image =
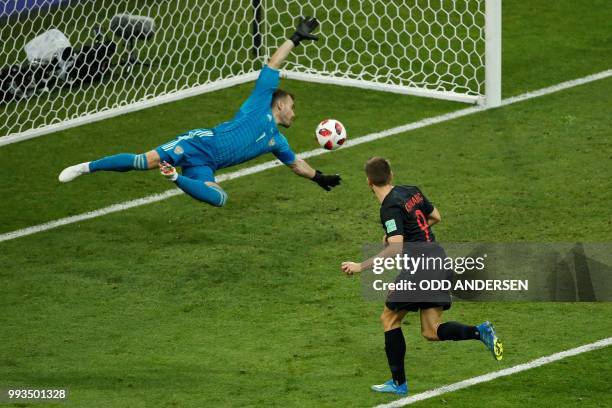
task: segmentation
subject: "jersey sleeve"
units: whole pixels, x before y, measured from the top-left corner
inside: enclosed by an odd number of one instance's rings
[[[275,144],[272,150],[272,152],[280,161],[286,165],[290,165],[294,163],[296,159],[296,157],[289,144],[286,138],[282,134],[278,134],[275,138]]]
[[[421,204],[421,210],[422,210],[424,214],[428,215],[432,213],[434,209],[433,205],[422,192],[419,188],[418,190],[421,194],[423,198],[423,202]]]
[[[269,109],[272,99],[272,95],[279,85],[279,71],[275,69],[271,68],[267,65],[265,65],[260,72],[259,76],[255,84],[255,87],[250,95],[240,108],[239,113],[247,113],[262,108]]]
[[[386,234],[387,238],[397,235],[404,235],[403,211],[400,207],[396,206],[390,206],[381,208],[381,221]]]

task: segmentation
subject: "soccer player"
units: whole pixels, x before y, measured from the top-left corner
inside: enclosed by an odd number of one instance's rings
[[[365,169],[368,185],[381,204],[380,219],[384,229],[386,247],[377,255],[361,263],[343,262],[340,267],[345,274],[350,275],[372,267],[374,258],[380,257],[384,258],[392,257],[405,251],[407,241],[412,245],[432,248],[431,252],[444,254],[443,250],[435,241],[435,236],[431,227],[441,221],[440,213],[416,186],[393,186],[392,181],[393,176],[389,162],[381,157],[373,157],[366,162]],[[372,386],[372,391],[401,394],[406,394],[408,390],[404,366],[406,346],[401,327],[402,320],[408,312],[420,311],[421,335],[430,341],[465,340],[481,340],[497,360],[501,360],[503,349],[493,327],[488,321],[476,326],[471,326],[456,322],[442,322],[442,313],[452,306],[449,292],[438,293],[434,298],[413,298],[412,303],[406,299],[397,299],[394,292],[390,291],[381,318],[385,339],[385,350],[392,379],[382,384]],[[420,300],[432,300],[424,302]]]
[[[291,51],[304,40],[318,40],[317,36],[312,33],[320,23],[313,16],[300,19],[294,34],[282,44],[262,69],[251,94],[232,119],[209,129],[203,128],[191,130],[153,150],[140,154],[123,153],[68,167],[59,174],[60,182],[70,182],[81,175],[102,171],[119,171],[160,169],[161,174],[193,198],[220,207],[227,202],[227,194],[215,181],[214,174],[216,170],[232,166],[270,152],[291,169],[295,174],[312,180],[328,192],[342,181],[339,175],[325,175],[309,166],[305,161],[296,157],[278,126],[289,128],[294,120],[294,95],[277,88],[279,83],[279,68]],[[178,173],[174,167],[181,167],[182,174]]]

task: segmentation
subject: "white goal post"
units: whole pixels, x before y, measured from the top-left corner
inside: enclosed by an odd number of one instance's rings
[[[295,50],[283,67],[282,76],[291,79],[355,87],[493,106],[501,104],[501,0],[207,0],[140,0],[39,0],[28,2],[11,2],[0,4],[0,113],[0,146],[102,119],[254,80],[261,66],[281,42],[291,34],[299,15],[314,15],[321,21],[318,43],[306,43]]]

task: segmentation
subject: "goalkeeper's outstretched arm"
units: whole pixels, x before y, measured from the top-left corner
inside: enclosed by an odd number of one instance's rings
[[[307,178],[315,182],[322,188],[328,191],[340,184],[341,178],[338,174],[326,175],[317,170],[313,169],[307,162],[300,158],[296,158],[296,160],[291,164],[289,166],[294,173],[302,177]]]
[[[291,40],[286,40],[274,53],[269,60],[267,65],[271,68],[275,69],[279,69],[282,64],[287,57],[291,52],[295,46]]]
[[[267,64],[270,68],[279,69],[282,64],[293,49],[303,40],[318,40],[318,36],[311,33],[318,27],[319,23],[317,19],[313,17],[306,17],[300,19],[295,32],[292,36],[281,45],[271,57]]]
[[[307,162],[300,158],[296,158],[296,159],[292,164],[288,165],[294,173],[302,177],[306,178],[311,179],[315,176],[316,172]]]

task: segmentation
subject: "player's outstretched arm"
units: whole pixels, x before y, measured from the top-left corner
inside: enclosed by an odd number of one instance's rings
[[[300,19],[295,32],[292,36],[279,47],[269,60],[267,65],[271,68],[275,69],[279,69],[282,64],[293,49],[296,46],[303,40],[318,40],[318,36],[311,33],[318,27],[319,23],[317,19],[313,17],[305,17]]]
[[[403,235],[395,235],[388,238],[386,241],[388,243],[382,251],[376,255],[359,263],[348,261],[341,263],[341,269],[345,274],[350,276],[363,270],[371,268],[374,264],[374,260],[377,258],[387,259],[385,258],[392,258],[403,252]]]
[[[289,165],[293,172],[298,175],[309,179],[315,182],[322,188],[328,191],[340,184],[341,180],[341,176],[337,174],[331,175],[326,175],[319,171],[312,168],[307,162],[302,159],[297,158],[293,163]]]
[[[287,57],[293,49],[295,47],[294,43],[290,40],[286,40],[276,51],[269,60],[267,65],[271,68],[275,69],[279,69],[282,64]]]

